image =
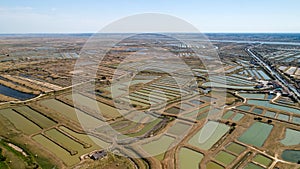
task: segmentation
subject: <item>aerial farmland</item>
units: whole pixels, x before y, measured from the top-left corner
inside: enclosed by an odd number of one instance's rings
[[[198,58],[197,54],[190,49],[201,46],[189,46],[173,39],[171,34],[138,34],[124,40],[110,49],[99,64],[96,48],[83,46],[92,35],[86,34],[81,35],[61,34],[52,37],[41,35],[21,37],[10,35],[0,36],[0,145],[1,151],[0,168],[143,168],[166,169],[170,168],[183,169],[204,168],[209,169],[269,169],[273,168],[288,169],[300,169],[300,111],[299,82],[300,72],[298,55],[300,46],[284,44],[269,44],[262,38],[275,39],[280,35],[266,35],[258,39],[265,42],[260,44],[255,43],[238,41],[239,35],[209,34],[205,35],[212,40],[206,48],[214,49],[220,56],[220,62],[207,55]],[[198,34],[179,34],[187,39],[198,39]],[[114,34],[109,36],[103,35],[109,41],[122,35]],[[155,50],[148,52],[151,48],[162,48],[159,52]],[[105,50],[107,46],[102,46],[101,51]]]

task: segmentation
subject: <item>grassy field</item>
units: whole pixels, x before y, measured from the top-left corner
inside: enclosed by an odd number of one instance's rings
[[[104,122],[83,112],[79,110],[76,110],[72,107],[57,100],[53,99],[47,99],[49,100],[44,100],[40,102],[40,104],[61,114],[66,117],[64,118],[70,119],[75,122],[80,123],[78,122],[82,123],[85,128],[95,128],[104,124]]]
[[[233,162],[237,157],[224,151],[221,151],[217,153],[215,157],[216,161],[220,162],[226,166],[227,166]]]
[[[56,122],[55,122],[41,114],[33,110],[26,106],[22,106],[22,107],[15,108],[14,110],[31,120],[33,121],[41,127],[44,128],[48,128],[52,126],[56,125]]]
[[[182,169],[188,168],[189,169],[194,169],[199,168],[199,165],[203,158],[204,157],[203,154],[196,152],[190,149],[185,148],[181,148],[179,152],[179,168]]]
[[[263,165],[267,167],[269,167],[271,165],[272,161],[271,159],[263,155],[260,154],[256,155],[253,159],[253,161]]]
[[[37,135],[33,137],[33,141],[34,140],[40,144],[54,154],[64,162],[67,166],[71,166],[76,164],[79,163],[80,160],[79,159],[77,156],[71,156],[70,153],[65,150],[59,146],[42,135]]]
[[[6,140],[0,140],[0,166],[5,169],[6,168],[16,169],[35,168],[39,166],[44,166],[40,164],[39,164],[33,156],[28,150],[29,149],[25,148],[18,144],[14,143],[13,144]],[[24,154],[21,152],[12,147],[12,145],[17,147],[21,149],[24,153]],[[44,162],[47,163],[47,161]]]
[[[90,107],[92,109],[97,111],[97,108],[99,108],[102,115],[106,118],[115,118],[120,116],[122,115],[118,112],[122,110],[118,110],[115,108],[100,102],[92,99],[88,97],[84,96],[80,94],[75,94],[66,96],[65,97],[72,100],[75,99],[76,102],[78,102],[78,104]]]
[[[239,155],[244,151],[246,150],[246,147],[241,145],[234,142],[232,142],[224,148],[226,149],[226,150],[233,153],[237,155]]]
[[[124,133],[125,134],[130,137],[135,137],[143,135],[148,132],[152,129],[159,123],[163,120],[161,119],[157,118],[159,119],[157,119],[145,124],[142,129],[137,132],[128,134]]]
[[[0,110],[0,115],[4,116],[6,118],[11,122],[12,122],[15,127],[19,130],[28,135],[38,132],[42,129],[35,124],[24,117],[11,109],[2,109],[4,110]]]
[[[84,142],[91,145],[96,149],[98,149],[107,148],[109,145],[109,143],[107,143],[93,136],[91,136],[84,134],[77,133],[63,126],[60,127],[61,130],[66,132],[74,137],[75,137]]]

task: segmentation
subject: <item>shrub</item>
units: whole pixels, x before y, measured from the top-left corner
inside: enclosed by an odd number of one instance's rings
[[[0,147],[0,161],[5,161],[6,159],[7,158],[2,155],[2,149]]]

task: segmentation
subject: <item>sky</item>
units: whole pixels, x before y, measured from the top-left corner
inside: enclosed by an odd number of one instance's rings
[[[201,32],[218,32],[225,33],[229,32],[246,33],[283,33],[300,33],[300,0],[191,0],[187,1],[181,0],[1,0],[0,5],[0,34],[13,33],[93,33],[97,32],[109,24],[115,21],[128,16],[145,13],[161,13],[177,17],[195,26]],[[146,23],[145,19],[141,24]]]

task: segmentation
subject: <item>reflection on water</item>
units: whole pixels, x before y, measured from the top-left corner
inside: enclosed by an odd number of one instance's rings
[[[287,150],[283,151],[282,155],[281,155],[284,160],[291,162],[298,163],[300,158],[300,151],[298,150]]]
[[[37,95],[21,92],[8,87],[4,86],[0,84],[0,94],[14,98],[21,100],[25,100],[30,99],[36,96]]]

